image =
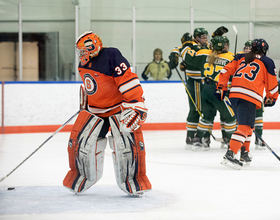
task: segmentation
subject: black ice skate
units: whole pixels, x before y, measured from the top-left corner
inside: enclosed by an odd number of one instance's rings
[[[229,148],[223,158],[224,160],[220,163],[223,165],[227,166],[227,167],[239,170],[244,165],[237,159],[236,158],[236,154],[231,150]]]
[[[197,136],[196,135],[193,139],[193,143],[192,150],[195,151],[203,150],[204,151],[208,151],[210,148],[210,137],[205,138],[201,138]]]
[[[193,139],[193,143],[192,150],[195,151],[202,150],[202,138],[201,138],[196,135],[195,136]]]
[[[251,161],[252,161],[252,157],[248,151],[245,151],[245,149],[243,146],[241,149],[240,157],[240,161],[243,165],[244,166],[249,166]]]
[[[266,148],[265,144],[258,138],[256,136],[255,143],[255,149],[258,150],[265,150]]]
[[[186,139],[186,144],[185,149],[188,150],[192,148],[193,144],[193,140],[194,138],[187,136]]]
[[[203,138],[202,139],[202,147],[204,151],[208,151],[210,148],[210,137],[205,137]]]
[[[229,145],[230,139],[226,137],[223,137],[223,142],[222,140],[220,148],[225,149],[229,149]]]

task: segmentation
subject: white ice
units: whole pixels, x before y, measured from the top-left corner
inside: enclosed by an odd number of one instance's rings
[[[57,219],[61,220],[84,219],[107,219],[137,220],[150,219],[170,220],[185,219],[213,219],[218,220],[237,219],[272,220],[280,219],[279,201],[280,193],[280,161],[267,149],[263,151],[256,150],[252,140],[251,151],[253,159],[250,167],[246,167],[239,170],[234,170],[221,165],[222,158],[226,150],[220,148],[220,144],[212,139],[210,151],[204,152],[193,152],[184,148],[185,137],[186,131],[144,131],[144,136],[146,148],[147,174],[152,184],[153,189],[141,198],[130,197],[119,189],[115,181],[111,153],[111,149],[107,146],[105,156],[105,164],[103,177],[98,183],[82,194],[76,195],[62,186],[62,181],[68,170],[68,163],[67,144],[70,133],[58,133],[5,180],[0,183],[0,219],[17,220]],[[8,134],[0,135],[0,178],[8,174],[46,140],[53,133],[37,133],[35,134]],[[263,138],[276,153],[280,155],[280,130],[264,130]],[[213,134],[217,137],[221,136],[220,131],[215,130]],[[7,190],[8,187],[15,187],[15,190]]]

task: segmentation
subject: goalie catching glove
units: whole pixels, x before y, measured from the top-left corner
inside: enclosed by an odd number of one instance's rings
[[[144,123],[147,117],[147,114],[148,110],[145,106],[145,103],[143,102],[139,102],[135,103],[122,103],[122,112],[120,116],[120,131],[123,132],[131,132],[129,133],[136,131],[140,126],[140,125]]]

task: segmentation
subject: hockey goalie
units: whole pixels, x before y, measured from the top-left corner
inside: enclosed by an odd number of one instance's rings
[[[103,173],[104,155],[107,142],[107,132],[108,134],[108,142],[112,152],[116,182],[121,190],[130,195],[135,196],[141,195],[146,191],[151,190],[151,184],[146,174],[145,149],[141,125],[146,119],[148,110],[145,106],[142,87],[136,74],[131,71],[129,63],[116,48],[108,48],[102,47],[102,41],[94,32],[86,32],[77,39],[76,46],[80,61],[78,69],[83,82],[80,91],[80,104],[81,110],[75,122],[69,138],[68,149],[70,171],[67,174],[63,181],[63,185],[75,193],[79,193],[83,192],[92,186],[101,178]]]

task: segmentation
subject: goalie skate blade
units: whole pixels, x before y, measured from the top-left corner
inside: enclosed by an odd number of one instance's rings
[[[225,159],[220,163],[223,165],[236,170],[239,170],[243,167],[237,164],[233,163],[226,159]]]
[[[134,197],[140,197],[138,198],[144,197],[144,192],[141,192],[137,193],[130,195]]]
[[[150,191],[151,189],[139,191],[133,193],[129,193],[129,192],[122,189],[122,191],[126,193],[130,196],[135,197],[144,197],[144,193]]]

